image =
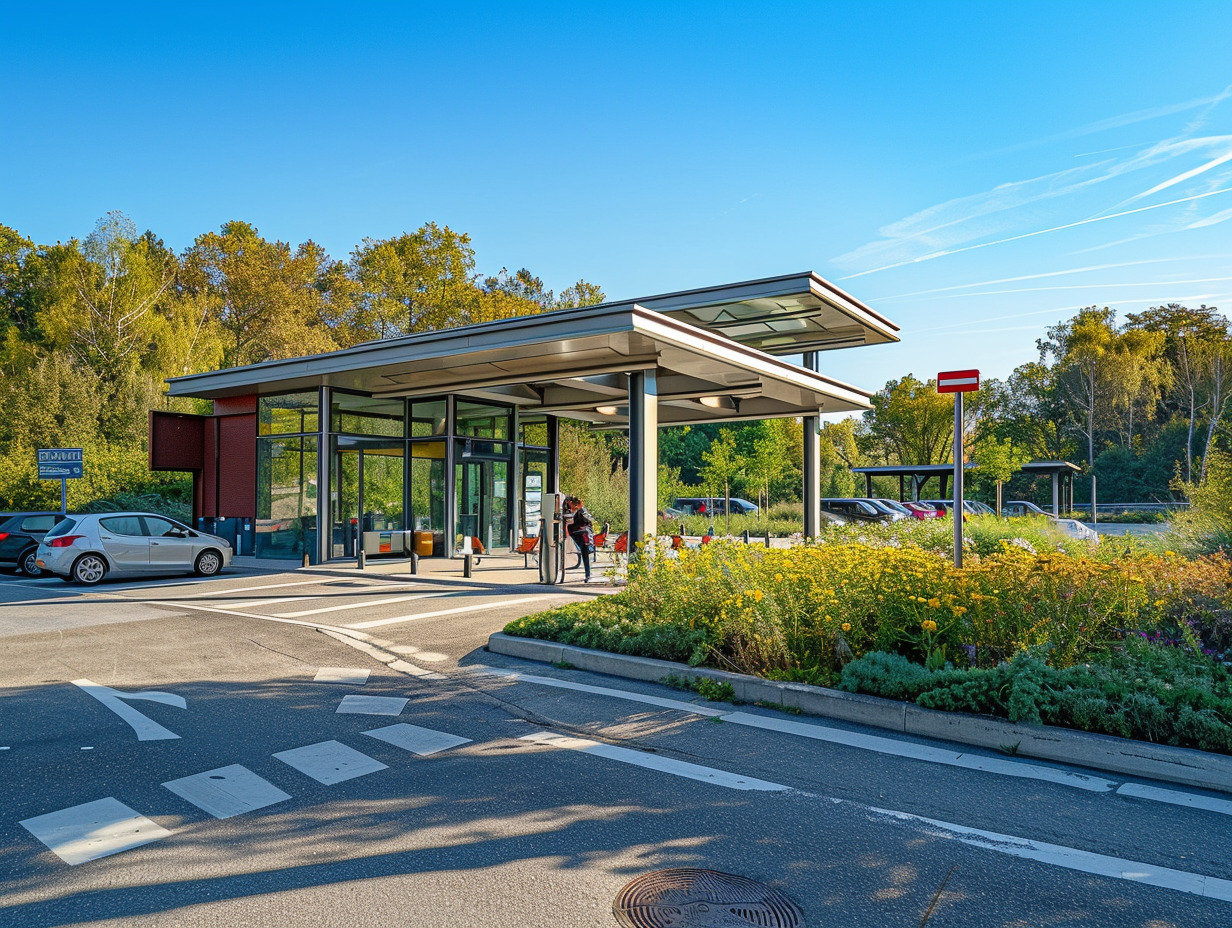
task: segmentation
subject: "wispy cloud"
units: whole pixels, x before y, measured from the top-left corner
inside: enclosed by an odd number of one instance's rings
[[[1089,218],[1044,229],[1029,232],[964,247],[938,251],[838,278],[840,280],[849,280],[891,269],[932,260],[943,257],[1016,241],[1139,213],[1197,200],[1232,191],[1232,186],[1220,189],[1164,202]]]
[[[1071,313],[1093,304],[1087,301],[1059,306],[1055,306],[1048,309],[1008,314],[1002,314],[923,328],[904,326],[904,331],[914,335],[963,329],[963,334],[974,334],[974,330],[968,331],[967,326],[977,325],[1015,319]],[[1170,296],[1164,302],[1175,302],[1183,304],[1225,299],[1230,295],[1224,291]],[[1140,305],[1160,305],[1161,299],[1157,297],[1127,299],[1101,300],[1097,301],[1098,305],[1118,307]],[[1037,326],[1028,326],[1023,328],[1037,328]],[[1000,331],[998,330],[979,330],[983,331]]]

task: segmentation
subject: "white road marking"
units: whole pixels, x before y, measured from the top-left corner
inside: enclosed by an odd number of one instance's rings
[[[405,698],[364,695],[345,695],[336,710],[336,714],[356,714],[389,715],[395,716],[400,715],[409,700]]]
[[[455,608],[349,624],[346,628],[363,629],[415,621],[421,619],[485,610],[491,610],[539,601],[554,597],[544,596],[529,597]]]
[[[163,783],[165,788],[217,818],[222,819],[248,812],[290,799],[290,795],[241,765],[232,765]]]
[[[323,742],[276,753],[273,756],[326,786],[385,769],[386,765],[335,740]]]
[[[325,667],[319,670],[314,678],[314,682],[334,684],[363,685],[367,683],[370,675],[370,669]]]
[[[767,791],[788,791],[791,787],[656,755],[610,745],[590,740],[562,735],[548,731],[541,731],[524,736],[519,739],[551,747],[573,750],[690,779],[733,789]]]
[[[67,864],[76,865],[143,845],[168,836],[172,833],[112,797],[109,797],[21,821],[20,824]]]
[[[345,580],[333,579],[319,579],[268,584],[238,588],[232,588],[218,589],[195,595],[195,597],[202,597],[222,595],[233,593],[244,593],[262,590],[314,585],[327,586],[349,582]],[[391,586],[408,586],[412,584],[391,584]]]
[[[393,725],[363,732],[363,734],[385,742],[421,756],[428,756],[469,742],[472,740],[447,733],[405,723],[399,723]]]
[[[494,668],[484,668],[476,672],[483,675],[496,676],[534,684],[618,698],[628,701],[642,703],[704,716],[719,717],[725,714],[724,710],[717,710],[682,701],[562,680],[556,678],[531,675]]]
[[[394,658],[384,652],[377,647],[365,641],[358,640],[350,635],[367,636],[360,632],[350,633],[322,628],[322,632],[329,637],[367,654],[396,671],[427,680],[436,680],[445,679],[444,675],[417,666],[404,660]]]
[[[1232,801],[1196,794],[1133,783],[1126,783],[1117,790],[1118,795],[1155,801],[1227,815],[1232,815]]]
[[[320,598],[319,596],[313,595],[307,596],[299,596],[277,597],[271,598],[237,602],[228,602],[227,605],[231,608],[239,610],[254,608],[267,605],[292,603],[305,601]]]
[[[1232,902],[1232,881],[1032,840],[1020,837],[990,832],[901,812],[866,806],[859,806],[878,816],[887,817],[906,824],[934,837],[956,840],[968,845],[1016,857],[1033,860],[1067,869],[1194,894],[1206,898]],[[846,800],[832,799],[831,802],[842,803]]]
[[[124,700],[138,700],[151,701],[186,709],[186,702],[182,697],[169,693],[154,691],[127,693],[94,683],[87,679],[79,679],[72,682],[123,719],[136,733],[139,741],[178,739],[180,736],[150,719],[127,704]]]
[[[730,713],[686,702],[603,687],[599,687],[494,668],[476,670],[479,674],[503,677],[534,684],[580,691],[721,719],[739,725],[790,734],[920,761],[965,768],[1002,775],[1041,780],[1095,792],[1108,792],[1116,788],[1116,782],[1046,766],[974,754],[964,754],[941,748],[809,723],[739,712]]]
[[[1109,792],[1116,788],[1116,782],[1046,766],[973,754],[965,754],[931,746],[808,723],[737,712],[721,715],[723,721],[755,728],[786,733],[803,737],[916,760],[1004,775],[1045,781],[1095,792]]]
[[[393,604],[401,602],[455,595],[460,594],[420,593],[342,604],[335,604],[330,606],[293,612],[271,614],[279,618],[297,618],[314,615]]]

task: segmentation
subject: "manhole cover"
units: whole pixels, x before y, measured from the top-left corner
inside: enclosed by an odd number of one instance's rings
[[[743,877],[711,870],[688,868],[677,868],[651,872],[634,879],[619,892],[613,905],[613,911],[618,923],[626,928],[744,928],[751,925],[760,928],[805,928],[802,910],[785,895],[776,889]]]

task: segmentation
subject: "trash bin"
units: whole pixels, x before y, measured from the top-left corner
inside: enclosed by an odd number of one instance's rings
[[[431,532],[423,531],[415,531],[413,534],[413,551],[420,557],[433,557],[433,537]]]

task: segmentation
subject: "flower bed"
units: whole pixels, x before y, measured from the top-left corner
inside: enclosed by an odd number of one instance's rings
[[[942,554],[914,545],[859,542],[812,544],[785,549],[718,543],[670,559],[659,552],[631,569],[628,590],[592,603],[570,605],[509,623],[507,633],[760,675],[912,700],[938,708],[962,709],[1220,750],[1232,750],[1232,686],[1226,666],[1232,641],[1232,567],[1222,555],[1190,560],[1172,554],[1106,547],[1073,553],[997,538],[956,571]],[[1158,714],[1200,713],[1178,729],[1158,722]],[[1127,674],[1140,683],[1116,690]],[[1057,693],[1084,693],[1087,702]]]

